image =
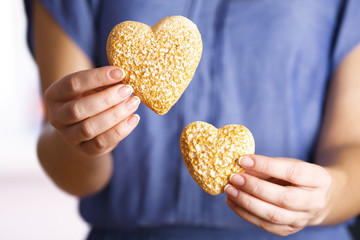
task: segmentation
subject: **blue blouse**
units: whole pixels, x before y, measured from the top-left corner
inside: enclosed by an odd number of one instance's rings
[[[198,187],[191,177],[183,162],[179,147],[179,137],[185,126],[194,121],[206,121],[218,127],[233,123],[245,125],[252,131],[256,142],[256,153],[261,155],[289,157],[311,162],[323,115],[323,109],[327,87],[334,72],[344,57],[360,40],[360,0],[294,0],[290,1],[270,0],[171,0],[123,1],[109,0],[105,1],[93,0],[40,0],[58,23],[92,60],[96,66],[108,65],[105,47],[108,34],[117,23],[127,20],[139,21],[153,26],[161,18],[172,15],[184,15],[197,24],[203,40],[203,56],[193,79],[181,98],[165,116],[159,116],[142,104],[138,110],[141,120],[138,126],[125,140],[121,141],[114,151],[114,171],[108,186],[100,192],[80,201],[81,216],[98,232],[117,232],[122,236],[129,232],[154,236],[177,239],[176,236],[193,236],[226,239],[274,239],[278,238],[244,221],[229,209],[224,200],[225,194],[218,196],[208,195]],[[298,233],[291,235],[285,239],[350,239],[345,223],[334,227],[308,227]]]

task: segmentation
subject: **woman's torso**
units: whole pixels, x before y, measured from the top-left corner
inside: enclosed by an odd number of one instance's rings
[[[185,0],[117,1],[101,1],[96,11],[96,46],[94,62],[99,66],[108,65],[105,48],[108,34],[117,23],[127,20],[139,21],[153,26],[161,18],[172,15],[184,15],[197,24],[203,40],[203,56],[193,79],[181,98],[165,116],[158,116],[142,104],[138,110],[141,120],[137,128],[113,150],[114,162],[114,173],[108,186],[101,192],[95,195],[81,200],[80,210],[83,218],[96,228],[111,229],[130,229],[141,227],[172,225],[213,227],[246,230],[256,228],[236,215],[226,206],[224,194],[217,196],[211,196],[202,191],[192,179],[182,160],[179,147],[179,138],[183,128],[192,121],[205,121],[219,127],[229,124],[243,124],[251,130],[256,142],[256,153],[261,155],[290,157],[310,161],[321,122],[323,104],[331,66],[331,58],[333,43],[341,1],[337,0],[316,1],[310,0],[281,1],[201,0]]]

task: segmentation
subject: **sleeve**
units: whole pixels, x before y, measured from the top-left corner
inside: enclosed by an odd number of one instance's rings
[[[338,26],[337,35],[335,39],[335,42],[333,50],[332,59],[332,68],[334,73],[343,60],[346,56],[346,55],[350,53],[353,48],[360,43],[360,0],[346,0],[343,5],[343,9],[341,13],[340,22]]]
[[[82,0],[37,0],[49,13],[64,31],[65,33],[69,35],[72,40],[94,61],[95,55],[96,33],[95,25],[96,21],[96,8],[98,1]],[[25,8],[28,19],[28,41],[30,49],[33,50],[32,27],[32,5],[35,0],[25,0]]]

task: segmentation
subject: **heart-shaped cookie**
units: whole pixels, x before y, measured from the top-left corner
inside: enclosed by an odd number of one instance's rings
[[[134,95],[138,96],[143,103],[158,114],[162,115],[168,112],[171,107],[176,103],[192,79],[200,60],[202,52],[202,43],[201,36],[195,24],[187,18],[180,16],[172,16],[160,20],[155,26],[151,27],[143,23],[131,21],[126,21],[116,25],[109,35],[107,43],[107,54],[110,65],[118,66],[124,69],[126,76],[123,83],[132,85],[134,91]]]
[[[198,185],[206,192],[210,194],[215,195],[223,193],[225,185],[229,182],[229,178],[231,174],[244,170],[237,165],[236,160],[246,154],[253,154],[255,150],[255,144],[254,139],[251,133],[246,127],[239,125],[228,125],[218,129],[212,125],[205,122],[194,122],[185,127],[180,138],[180,144],[182,156],[191,175]]]

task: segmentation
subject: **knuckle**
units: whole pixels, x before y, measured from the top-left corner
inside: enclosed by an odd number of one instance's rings
[[[72,74],[70,75],[66,78],[67,80],[65,81],[65,85],[66,89],[70,92],[78,92],[80,88],[80,83],[78,77],[77,78],[76,74]]]
[[[275,234],[277,233],[273,231],[274,225],[274,224],[267,221],[261,221],[258,226],[262,229],[266,231],[270,232],[274,234]]]
[[[98,86],[102,86],[103,84],[104,79],[104,75],[102,71],[100,71],[96,70],[95,72],[94,70],[94,75],[97,87]]]
[[[61,128],[66,126],[66,122],[65,124],[61,119],[61,116],[58,115],[60,115],[59,113],[55,111],[50,111],[50,109],[47,113],[48,118],[48,122],[55,128],[59,130]]]
[[[120,126],[116,126],[114,129],[114,132],[116,139],[121,140],[124,138],[125,138],[126,134],[124,130],[125,130],[124,128]]]
[[[299,179],[301,172],[300,166],[296,165],[298,164],[293,163],[290,165],[289,166],[286,171],[286,179],[290,182],[295,182]]]
[[[82,118],[82,109],[81,105],[76,103],[77,102],[74,102],[70,104],[69,109],[70,118],[76,121],[77,120],[81,120]]]
[[[249,209],[252,209],[253,205],[253,200],[252,202],[251,198],[247,197],[243,200],[244,204],[243,202],[244,210],[245,208],[248,212]]]
[[[51,101],[52,94],[51,93],[51,89],[50,91],[51,87],[50,87],[46,89],[44,93],[44,102],[47,103]]]
[[[109,107],[113,105],[113,103],[112,98],[110,94],[104,94],[102,100],[103,98],[103,101],[105,105],[105,106]]]
[[[113,122],[116,123],[121,122],[119,121],[123,120],[123,117],[119,109],[118,108],[114,108],[116,109],[113,109],[113,115],[112,113],[113,117]]]
[[[91,139],[93,138],[95,134],[94,127],[91,121],[87,120],[85,120],[80,126],[81,136],[85,138],[86,139]]]
[[[100,135],[95,138],[94,139],[94,144],[95,148],[97,151],[98,152],[103,152],[106,148],[107,145],[106,140],[102,135]]]
[[[296,197],[294,192],[290,190],[287,190],[280,194],[279,199],[279,205],[283,207],[292,207],[294,204],[296,200]]]
[[[271,223],[278,224],[282,224],[284,220],[284,218],[282,214],[281,214],[279,210],[275,210],[269,213],[269,220]]]
[[[262,191],[262,189],[259,182],[257,180],[255,183],[254,181],[254,185],[251,191],[252,191],[252,194],[257,195],[261,193]]]
[[[289,226],[292,227],[294,229],[301,228],[305,227],[308,223],[308,221],[306,220],[296,220],[298,221],[294,222],[295,223]]]
[[[53,114],[48,114],[48,120],[50,124],[56,128],[60,127],[59,126],[59,124],[56,118],[56,117],[53,116]]]
[[[271,163],[268,161],[257,161],[257,164],[259,164],[258,168],[259,167],[260,172],[264,173],[271,172]]]

